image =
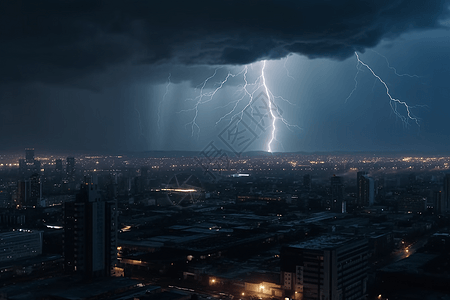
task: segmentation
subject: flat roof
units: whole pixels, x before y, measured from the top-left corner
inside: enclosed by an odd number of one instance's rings
[[[313,239],[301,242],[297,244],[290,245],[290,247],[302,249],[306,249],[321,250],[325,249],[336,248],[336,247],[344,244],[350,241],[355,240],[355,238],[341,235],[324,235],[326,236],[321,236]]]
[[[165,235],[152,237],[147,239],[147,241],[152,242],[168,243],[180,244],[194,241],[207,238],[211,235],[210,234],[200,233],[197,234],[184,236],[177,235],[171,236]]]
[[[383,272],[387,272],[396,273],[400,272],[413,273],[419,273],[419,269],[423,267],[426,263],[439,256],[434,254],[420,253],[415,253],[413,255],[384,267],[380,270]]]
[[[119,239],[118,241],[118,245],[121,246],[135,246],[140,247],[155,248],[159,248],[163,246],[164,245],[162,242],[158,242],[146,240],[125,240]]]
[[[32,234],[34,235],[43,233],[43,231],[29,230],[14,230],[16,231],[3,232],[5,233],[0,233],[0,239],[5,239],[13,237],[23,236],[26,234]]]
[[[433,236],[438,237],[450,237],[450,233],[438,232],[439,233],[434,233]]]

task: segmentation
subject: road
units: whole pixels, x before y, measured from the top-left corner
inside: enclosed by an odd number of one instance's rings
[[[406,258],[415,253],[415,252],[426,244],[428,239],[432,234],[427,234],[426,236],[422,237],[415,242],[409,245],[405,245],[404,249],[400,249],[392,254],[391,255],[392,262],[396,262],[405,258]]]

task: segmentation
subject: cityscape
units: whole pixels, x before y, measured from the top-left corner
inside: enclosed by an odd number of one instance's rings
[[[450,190],[449,156],[401,156],[397,154],[352,154],[244,153],[219,166],[214,160],[206,167],[200,164],[202,152],[137,153],[126,155],[77,155],[66,157],[55,155],[40,155],[38,149],[26,148],[22,154],[2,156],[0,166],[1,241],[2,245],[0,295],[5,299],[225,299],[312,299],[340,297],[344,299],[419,299],[425,297],[444,299],[449,292]]]
[[[228,0],[224,1],[188,0],[147,1],[143,0],[15,0],[0,3],[0,300],[450,300],[450,54],[450,0]]]

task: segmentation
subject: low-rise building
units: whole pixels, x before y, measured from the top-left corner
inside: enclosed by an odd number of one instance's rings
[[[23,230],[21,229],[10,232],[2,233],[0,235],[0,262],[4,262],[13,261],[19,259],[31,257],[36,256],[42,254],[42,247],[43,235],[42,231],[37,231]]]

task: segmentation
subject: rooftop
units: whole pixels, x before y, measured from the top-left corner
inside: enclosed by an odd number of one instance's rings
[[[409,257],[396,262],[389,265],[381,269],[382,272],[389,272],[396,273],[400,272],[413,273],[419,273],[421,268],[430,261],[439,255],[432,254],[420,253],[415,253]]]
[[[336,235],[325,235],[310,240],[304,241],[300,243],[292,245],[289,247],[304,249],[322,250],[325,249],[332,249],[342,245],[350,241],[354,240],[354,238],[349,238],[348,236]]]
[[[43,232],[41,231],[34,231],[28,230],[20,229],[18,230],[1,233],[0,234],[0,239],[6,239],[19,237],[24,236],[27,234],[32,235],[40,234]]]

